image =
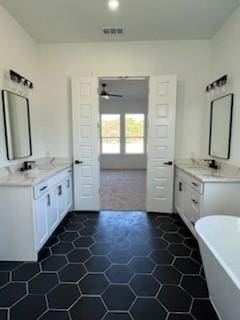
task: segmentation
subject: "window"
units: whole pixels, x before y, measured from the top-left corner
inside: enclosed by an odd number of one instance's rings
[[[101,143],[102,153],[105,154],[119,154],[120,152],[120,114],[102,114],[101,117]]]
[[[145,119],[144,114],[126,114],[125,117],[125,153],[128,154],[143,154],[145,150],[144,141],[144,133]]]

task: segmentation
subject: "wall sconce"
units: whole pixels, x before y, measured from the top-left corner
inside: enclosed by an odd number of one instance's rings
[[[206,87],[207,98],[212,99],[215,97],[219,95],[221,89],[222,93],[226,92],[226,88],[227,80],[228,79],[227,75],[224,75],[224,76],[213,82]]]
[[[28,88],[29,89],[33,89],[33,83],[29,80],[12,70],[9,71],[10,77],[10,79],[15,82],[23,86]]]

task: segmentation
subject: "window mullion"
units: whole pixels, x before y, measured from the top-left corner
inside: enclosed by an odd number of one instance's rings
[[[121,151],[121,154],[125,154],[125,114],[123,113],[121,113],[120,124],[120,139],[121,149],[120,147]]]

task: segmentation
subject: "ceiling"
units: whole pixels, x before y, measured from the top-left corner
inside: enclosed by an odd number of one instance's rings
[[[108,93],[123,95],[125,100],[147,100],[148,94],[148,81],[147,79],[141,80],[134,80],[134,78],[130,78],[127,80],[119,80],[101,79],[100,82],[100,91],[101,89],[101,84],[103,83],[107,84],[107,85],[106,89]],[[121,98],[116,98],[112,97],[111,99],[119,100]]]
[[[212,37],[240,4],[240,0],[120,0],[120,9],[116,12],[112,12],[108,9],[107,0],[0,0],[0,4],[16,19],[37,42],[42,43],[62,43],[96,41],[128,41],[151,40],[175,40],[206,39]],[[101,29],[105,27],[123,27],[125,34],[116,36],[104,35]]]

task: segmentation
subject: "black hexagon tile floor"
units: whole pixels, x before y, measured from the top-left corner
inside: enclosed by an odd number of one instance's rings
[[[198,246],[196,241],[177,215],[157,214],[149,214],[142,212],[106,212],[88,213],[71,212],[54,233],[39,254],[39,263],[0,262],[0,320],[133,320],[218,320],[209,300],[207,287]]]

